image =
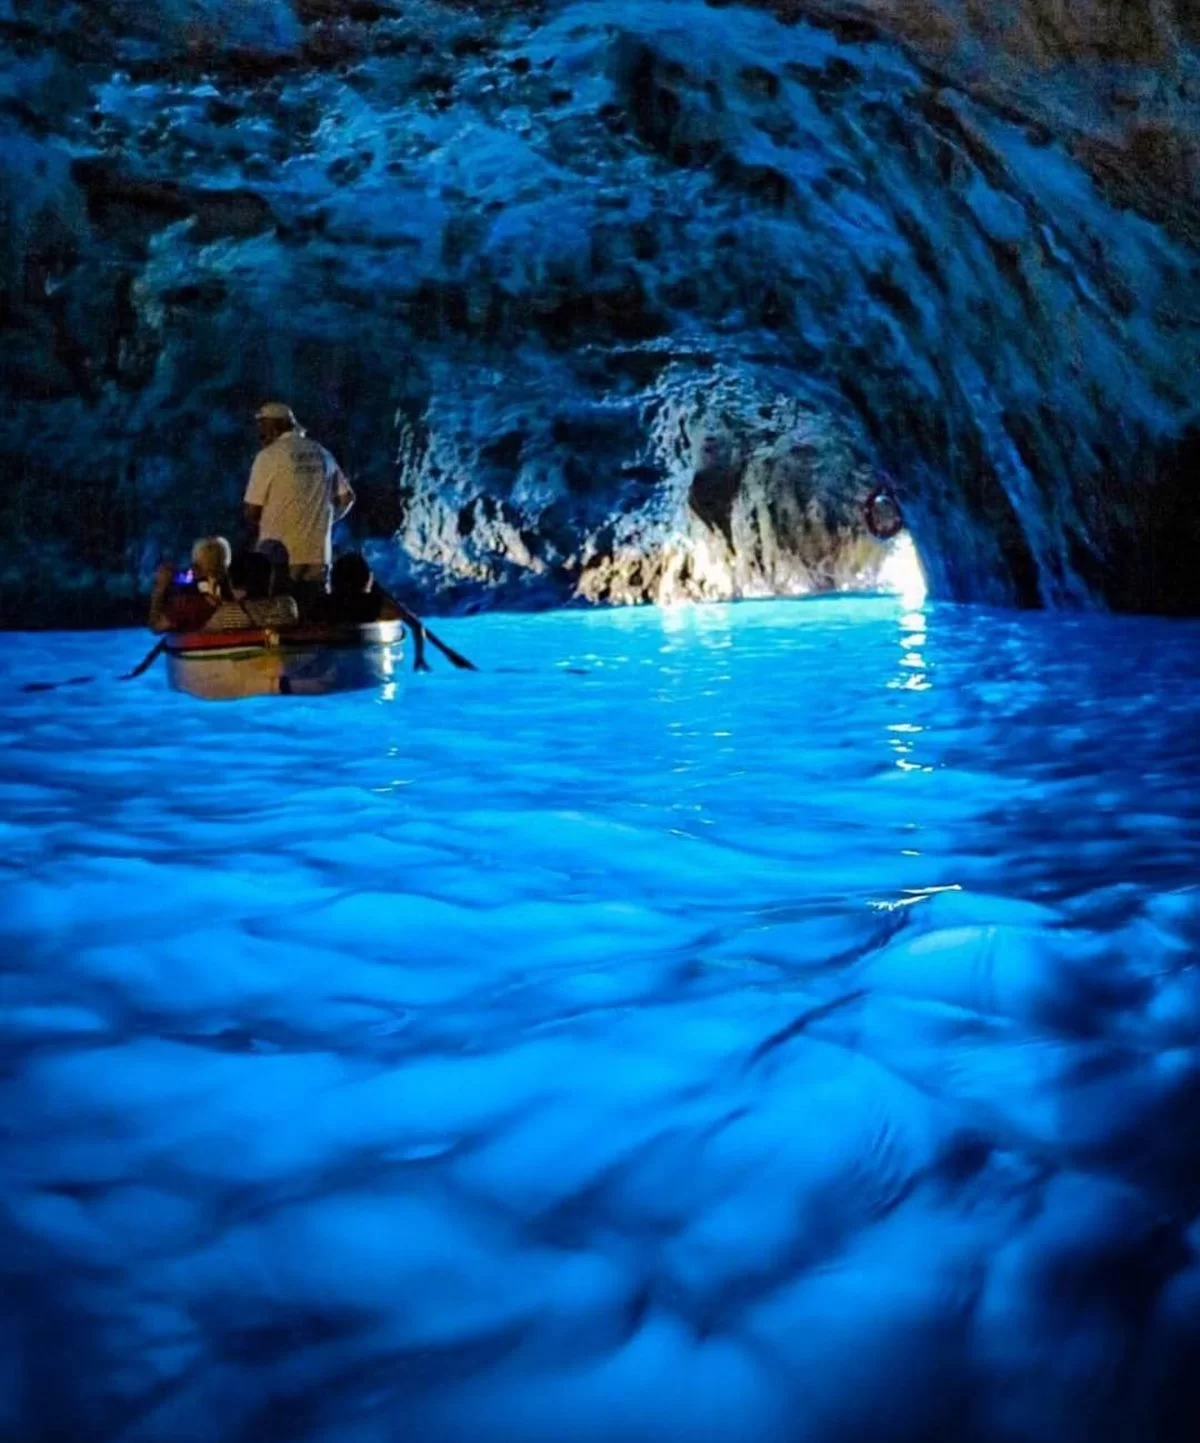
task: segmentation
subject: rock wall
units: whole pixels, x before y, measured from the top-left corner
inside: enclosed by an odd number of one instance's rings
[[[282,395],[345,463],[363,497],[351,529],[384,574],[427,605],[472,606],[756,595],[871,584],[887,554],[863,532],[861,504],[882,468],[893,478],[935,593],[998,602],[1200,612],[1195,373],[1200,302],[1194,4],[799,4],[716,6],[688,0],[463,7],[384,0],[70,5],[0,5],[7,59],[0,84],[0,317],[5,354],[0,430],[0,615],[5,621],[95,617],[128,604],[159,554],[214,526],[231,527],[254,446],[249,416],[258,400]]]

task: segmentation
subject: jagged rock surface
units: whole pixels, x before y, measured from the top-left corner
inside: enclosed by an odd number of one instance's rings
[[[881,466],[893,476],[935,592],[994,601],[1198,611],[1195,372],[1200,304],[1193,5],[861,5],[775,0],[757,9],[678,3],[453,6],[385,0],[74,5],[0,5],[9,56],[0,93],[4,366],[2,610],[27,617],[72,579],[133,594],[160,551],[233,516],[253,447],[246,416],[257,400],[283,394],[350,467],[364,499],[354,523],[385,575],[446,606],[750,595],[870,583],[885,553],[864,534],[860,506]]]

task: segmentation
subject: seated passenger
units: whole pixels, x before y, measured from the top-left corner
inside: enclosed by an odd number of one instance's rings
[[[380,588],[376,586],[368,562],[360,553],[348,553],[338,557],[333,564],[330,579],[330,591],[321,608],[321,618],[335,624],[354,625],[399,618],[399,610],[395,602]]]
[[[333,563],[330,581],[330,592],[318,614],[320,619],[335,625],[360,625],[398,619],[403,620],[412,632],[414,647],[414,669],[424,671],[429,669],[424,657],[425,632],[421,620],[376,584],[368,563],[359,552],[340,555]]]
[[[229,543],[224,537],[212,536],[199,539],[193,546],[191,574],[177,578],[173,566],[162,564],[156,570],[150,604],[149,627],[157,633],[191,631],[203,628],[228,592],[228,572],[231,554]]]
[[[229,599],[224,601],[210,616],[204,630],[282,629],[295,625],[299,619],[295,600],[288,596],[271,596],[271,563],[265,555],[255,551],[242,551],[235,556],[229,568]]]

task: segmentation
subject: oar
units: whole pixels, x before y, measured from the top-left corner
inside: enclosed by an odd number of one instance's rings
[[[119,676],[117,680],[128,680],[137,678],[146,671],[163,651],[167,644],[168,637],[164,636],[147,654],[139,664],[129,672]]]
[[[19,689],[27,693],[51,691],[62,687],[73,686],[90,683],[101,678],[95,675],[75,677],[61,681],[49,682],[35,682],[26,684]],[[115,679],[124,681],[137,678],[148,670],[165,648],[167,640],[164,636],[151,650],[136,667],[127,673],[120,675]]]
[[[477,669],[473,663],[441,640],[425,625],[421,623],[426,638],[457,668],[475,671]]]
[[[396,607],[400,614],[400,619],[407,623],[413,631],[418,641],[421,634],[437,648],[457,669],[478,670],[471,661],[450,647],[430,631],[426,624],[406,607],[397,602]],[[419,669],[422,659],[419,649],[414,660]]]

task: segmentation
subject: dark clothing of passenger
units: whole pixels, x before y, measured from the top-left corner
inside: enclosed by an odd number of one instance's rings
[[[152,596],[150,620],[151,629],[157,632],[188,632],[203,629],[220,603],[216,597],[192,587],[171,588],[163,595]]]
[[[323,580],[299,580],[292,576],[289,593],[296,603],[303,621],[317,621],[325,619],[325,609],[329,599]]]
[[[397,609],[387,594],[373,587],[370,591],[345,594],[330,594],[324,597],[320,613],[321,620],[334,625],[362,625],[396,617]]]

